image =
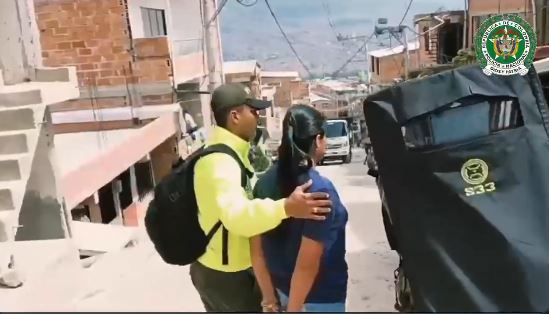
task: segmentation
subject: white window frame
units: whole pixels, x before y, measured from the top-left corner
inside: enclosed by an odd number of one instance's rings
[[[165,10],[163,9],[150,8],[146,7],[141,7],[141,12],[143,24],[144,37],[149,38],[167,36],[167,23],[166,19]]]

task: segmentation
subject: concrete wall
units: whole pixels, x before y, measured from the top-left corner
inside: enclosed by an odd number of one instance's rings
[[[165,11],[166,25],[166,29],[168,36],[172,36],[173,29],[171,26],[171,17],[169,13],[168,1],[164,0],[130,0],[128,3],[128,10],[133,39],[134,38],[145,38],[143,19],[141,8],[143,7],[145,8],[160,9]]]
[[[198,39],[202,37],[202,18],[200,12],[200,1],[192,0],[130,0],[128,4],[128,10],[133,38],[145,38],[141,7],[165,10],[166,23],[167,29],[167,36],[173,41],[186,41],[194,39]]]
[[[280,84],[279,88],[278,86],[274,97],[274,101],[276,106],[285,107],[290,107],[292,103],[293,98],[292,91],[292,80],[296,79],[293,77],[261,77],[262,84],[267,85],[275,83]]]
[[[107,150],[103,150],[93,158],[88,161],[83,163],[77,168],[65,174],[62,180],[62,188],[68,208],[73,208],[101,188],[106,182],[110,182],[121,173],[145,156],[166,139],[180,132],[180,127],[177,119],[174,114],[166,114],[138,130],[127,138],[121,143]]]
[[[2,0],[0,3],[0,41],[2,44],[2,52],[0,55],[0,69],[3,73],[3,77],[5,84],[9,85],[23,82],[28,76],[27,67],[28,69],[28,61],[23,38],[24,37],[22,29],[23,25],[20,14],[20,5],[24,2],[15,0]]]
[[[399,54],[397,54],[374,59],[374,68],[375,66],[375,59],[379,60],[379,73],[376,68],[373,69],[377,70],[373,73],[373,81],[377,83],[392,83],[393,79],[403,77],[405,73],[405,60],[406,56],[403,52]],[[417,56],[418,50],[413,50],[415,51],[410,51],[410,55],[409,70],[413,70],[418,68],[418,60]]]
[[[2,70],[5,83],[9,85],[19,83],[29,79],[35,79],[32,68],[38,67],[42,65],[41,58],[41,51],[39,39],[39,35],[34,12],[34,8],[32,0],[4,0],[0,2],[0,41],[3,45],[0,57],[0,70]]]
[[[168,0],[171,9],[172,15],[173,36],[169,36],[175,41],[180,40],[185,40],[202,38],[202,17],[200,13],[200,1],[190,0]]]
[[[17,0],[22,4],[21,6],[25,9],[20,11],[21,20],[24,22],[23,27],[23,31],[29,35],[23,37],[23,42],[25,46],[25,50],[30,64],[35,67],[43,67],[42,56],[42,49],[40,39],[40,32],[38,27],[35,9],[34,4],[34,0]],[[31,78],[37,80],[41,81],[41,79]],[[33,75],[31,72],[31,76]]]
[[[318,110],[323,113],[326,117],[327,118],[336,118],[338,117],[337,110],[337,105],[332,101],[316,101],[318,102],[313,102],[311,105]]]
[[[54,151],[53,136],[49,123],[42,125],[40,132],[29,179],[27,183],[26,191],[19,216],[19,223],[22,227],[17,230],[15,241],[61,239],[67,237],[68,233],[66,217],[63,207],[59,200],[59,195],[57,187],[57,177],[58,173]],[[46,121],[51,121],[50,114],[46,111]]]
[[[290,83],[290,88],[292,93],[292,97],[294,101],[297,100],[301,100],[308,101],[310,97],[310,89],[308,81],[296,80]]]
[[[179,157],[178,151],[178,142],[176,137],[172,136],[166,140],[150,152],[151,163],[153,171],[153,176],[156,185],[163,178],[171,172],[171,168],[173,164]]]

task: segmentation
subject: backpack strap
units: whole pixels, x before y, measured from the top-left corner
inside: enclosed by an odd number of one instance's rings
[[[241,186],[245,189],[247,185],[248,179],[252,177],[253,173],[247,169],[240,158],[234,150],[228,146],[224,144],[215,144],[202,149],[201,147],[200,151],[194,160],[196,162],[200,158],[213,153],[224,153],[229,155],[235,159],[238,163],[241,169]],[[228,231],[223,225],[222,232],[222,265],[228,265]],[[209,242],[214,235],[222,226],[222,222],[218,221],[210,230],[207,235],[207,241]]]
[[[203,154],[209,154],[219,152],[227,154],[233,157],[238,163],[241,169],[241,186],[246,189],[248,178],[251,178],[253,176],[253,172],[252,172],[247,169],[238,155],[233,149],[228,146],[224,144],[214,144],[204,149]]]

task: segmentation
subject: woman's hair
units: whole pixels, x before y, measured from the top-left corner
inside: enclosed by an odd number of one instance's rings
[[[283,197],[289,196],[296,186],[303,183],[298,179],[307,174],[308,170],[313,166],[313,155],[316,149],[316,142],[315,140],[318,135],[324,136],[325,132],[324,128],[325,120],[324,116],[317,110],[311,106],[303,105],[297,105],[291,107],[287,112],[283,121],[283,131],[281,144],[278,150],[278,184]]]

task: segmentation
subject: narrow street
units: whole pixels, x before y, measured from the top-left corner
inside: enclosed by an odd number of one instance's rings
[[[343,165],[337,162],[319,168],[322,173],[332,179],[349,211],[349,221],[347,237],[348,260],[350,272],[348,311],[393,311],[394,295],[392,275],[397,263],[397,259],[394,253],[390,252],[385,237],[381,217],[378,192],[373,179],[366,175],[366,167],[362,165],[364,154],[362,150],[355,150],[352,163]],[[203,311],[202,304],[190,281],[187,268],[173,267],[162,262],[145,236],[139,245],[121,252],[104,256],[87,270],[87,289],[72,303],[76,311]]]
[[[51,265],[29,280],[23,287],[13,290],[3,290],[0,304],[5,310],[20,311],[126,311],[130,312],[153,311],[204,311],[203,307],[188,274],[188,267],[176,267],[164,263],[154,250],[144,230],[140,230],[140,238],[138,244],[118,252],[112,252],[101,256],[90,266],[86,268],[77,267],[69,256],[52,261]],[[366,175],[366,167],[362,163],[365,157],[363,151],[355,149],[353,160],[350,164],[333,163],[319,167],[320,172],[332,179],[349,212],[349,220],[347,238],[347,256],[350,272],[348,303],[348,311],[393,311],[394,295],[392,274],[397,264],[397,257],[388,247],[383,229],[378,192],[373,179]],[[34,300],[34,303],[22,302],[22,300]]]

